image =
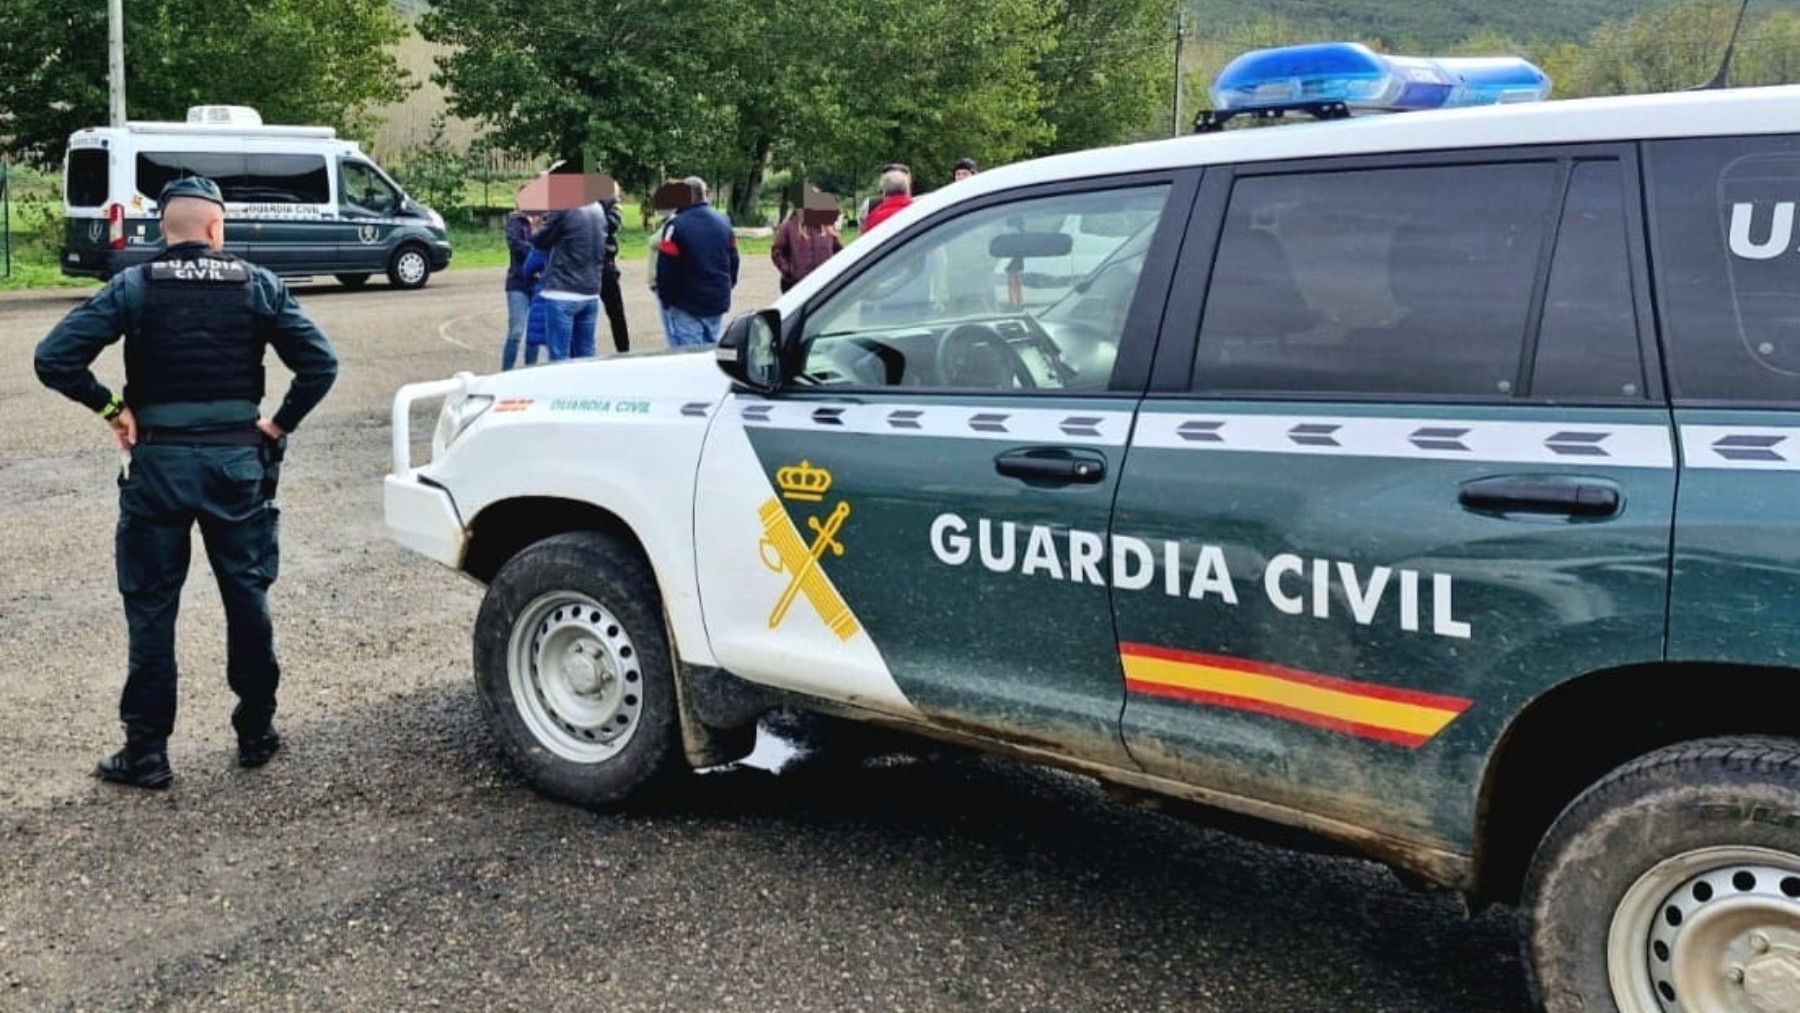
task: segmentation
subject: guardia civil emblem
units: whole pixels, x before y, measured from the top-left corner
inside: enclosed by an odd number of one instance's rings
[[[380,230],[378,226],[372,225],[364,225],[359,227],[358,232],[358,237],[360,242],[365,245],[373,245],[379,241],[380,237]]]
[[[788,574],[789,582],[770,613],[768,624],[771,630],[781,627],[797,598],[803,594],[824,623],[841,640],[849,640],[860,629],[852,612],[819,565],[826,552],[842,557],[846,550],[838,535],[852,512],[849,502],[841,500],[826,513],[805,518],[812,535],[810,540],[798,530],[781,500],[822,505],[833,482],[831,472],[804,461],[797,465],[782,467],[775,476],[781,495],[768,499],[758,511],[765,531],[758,548],[764,565],[774,572]]]

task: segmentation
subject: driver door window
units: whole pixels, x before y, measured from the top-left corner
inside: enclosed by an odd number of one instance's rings
[[[358,210],[378,215],[391,215],[399,208],[399,197],[390,184],[369,166],[354,162],[345,162],[342,166],[342,201],[346,209]]]
[[[1070,389],[1097,390],[1106,388],[1148,248],[1170,188],[1157,185],[1056,195],[985,208],[961,216],[895,245],[848,285],[810,311],[801,337],[807,354],[799,385],[816,387],[905,387],[980,390]]]

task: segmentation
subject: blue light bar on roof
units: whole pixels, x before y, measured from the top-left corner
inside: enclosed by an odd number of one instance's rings
[[[1546,73],[1527,61],[1514,57],[1472,58],[1425,58],[1382,55],[1358,43],[1322,43],[1253,51],[1236,58],[1220,72],[1210,91],[1217,112],[1234,112],[1340,102],[1354,111],[1398,111],[1544,100],[1552,85]]]

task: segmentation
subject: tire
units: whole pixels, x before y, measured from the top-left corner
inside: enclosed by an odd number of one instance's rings
[[[1719,738],[1686,743],[1653,752],[1614,771],[1575,800],[1557,819],[1538,850],[1526,882],[1527,958],[1535,997],[1549,1013],[1754,1013],[1800,1009],[1800,741],[1771,738]]]
[[[483,711],[512,765],[543,795],[589,808],[604,808],[623,802],[653,783],[672,778],[683,771],[672,662],[657,588],[647,563],[632,548],[614,538],[589,531],[556,535],[527,547],[503,566],[488,588],[478,614],[474,637],[474,666]]]
[[[389,261],[386,275],[393,286],[402,289],[417,289],[423,287],[428,280],[431,272],[430,259],[425,248],[415,243],[405,243],[395,250]]]
[[[354,274],[341,274],[335,275],[335,279],[346,289],[358,289],[364,286],[370,279],[370,275],[366,273],[356,273]]]

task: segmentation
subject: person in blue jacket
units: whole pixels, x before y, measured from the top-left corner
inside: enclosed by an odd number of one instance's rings
[[[530,300],[524,333],[523,363],[528,366],[535,365],[541,353],[548,347],[548,336],[547,301],[543,295],[543,271],[549,256],[542,250],[533,249],[523,263],[522,273],[529,283]]]
[[[657,294],[665,311],[666,337],[670,346],[707,344],[717,342],[739,273],[740,261],[736,237],[729,220],[708,203],[706,183],[692,175],[683,181],[692,193],[692,202],[678,210],[664,227],[658,242],[655,269]]]

